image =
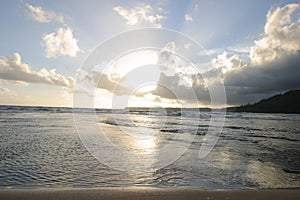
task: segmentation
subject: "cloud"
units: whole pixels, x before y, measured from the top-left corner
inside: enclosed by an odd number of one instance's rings
[[[64,56],[68,56],[75,57],[80,50],[77,43],[78,41],[73,35],[73,30],[68,27],[64,27],[62,28],[58,28],[56,32],[48,34],[43,34],[42,39],[41,45],[45,47],[45,57],[50,58],[62,55]]]
[[[227,48],[230,52],[242,54],[245,54],[249,55],[250,51],[250,47],[248,46],[232,46]]]
[[[258,66],[254,65],[250,65],[243,67],[238,70],[233,70],[225,76],[224,83],[226,86],[232,90],[237,90],[236,92],[240,94],[255,93],[277,92],[284,91],[297,88],[300,88],[300,52],[299,54],[290,56],[277,60],[263,64]]]
[[[163,47],[158,57],[158,59],[157,63],[160,64],[163,69],[165,69],[164,65],[165,66],[170,66],[177,65],[179,61],[178,60],[176,56],[174,55],[176,47],[176,46],[175,42],[169,42]]]
[[[14,104],[16,103],[14,102],[18,99],[18,95],[13,91],[7,88],[3,87],[0,86],[0,99],[1,105]]]
[[[280,92],[300,88],[300,53],[271,61],[255,65],[251,63],[247,63],[237,55],[228,56],[225,52],[212,61],[215,67],[204,73],[204,77],[209,77],[210,85],[214,78],[222,77],[222,79],[226,89],[227,101],[230,104],[238,104],[252,102]]]
[[[15,95],[12,91],[7,88],[0,87],[0,95],[6,95],[10,93],[10,94],[14,94]]]
[[[222,54],[224,52],[224,48],[217,48],[213,49],[207,49],[209,50],[204,49],[198,52],[198,55],[201,56],[208,56],[206,55],[213,57],[213,56],[217,56],[218,54]]]
[[[34,6],[27,3],[25,4],[26,8],[26,12],[25,10],[27,16],[31,19],[38,22],[43,23],[48,23],[52,21],[53,20],[57,21],[61,23],[65,22],[64,21],[64,17],[62,15],[58,15],[54,12],[52,11],[48,11],[44,10],[40,7],[38,6]]]
[[[152,94],[162,99],[167,99],[172,100],[179,105],[182,104],[194,105],[201,104],[202,106],[206,106],[212,103],[209,90],[216,90],[220,89],[220,78],[216,75],[221,75],[221,68],[215,68],[210,70],[203,73],[199,73],[197,69],[189,63],[180,59],[172,53],[176,47],[175,42],[170,42],[164,47],[159,56],[158,63],[162,63],[163,65],[168,67],[171,71],[164,69],[160,74],[159,80],[155,89],[151,91]],[[218,104],[224,104],[224,102],[221,98],[217,97],[214,100],[214,107]]]
[[[114,7],[113,10],[115,11],[126,20],[128,25],[139,25],[143,23],[149,24],[153,26],[159,28],[163,25],[159,22],[166,17],[165,16],[159,14],[155,14],[154,10],[151,5],[147,4],[139,4],[133,8],[129,9],[125,8],[121,6]],[[161,7],[157,10],[162,13],[163,11]]]
[[[185,14],[185,21],[189,22],[187,21],[193,21],[192,14]]]
[[[202,76],[199,74],[190,75],[190,80],[193,80],[192,81],[191,85],[183,84],[182,82],[182,78],[183,78],[182,74],[177,73],[169,76],[164,73],[161,73],[157,86],[151,93],[162,98],[163,98],[180,101],[184,101],[188,103],[196,103],[200,102],[205,104],[209,104],[210,102],[210,97],[208,89],[204,80]]]
[[[236,54],[228,58],[227,59],[227,54],[224,50],[223,54],[217,56],[217,58],[214,58],[212,61],[213,65],[218,68],[221,68],[224,74],[225,73],[228,71],[234,70],[246,66],[246,62],[242,59],[241,60],[237,54],[236,56]]]
[[[289,55],[299,53],[300,45],[300,17],[298,20],[292,21],[292,14],[298,9],[299,11],[300,4],[289,4],[282,7],[278,7],[269,11],[267,15],[267,20],[264,29],[264,37],[259,40],[254,41],[255,45],[251,47],[250,54],[250,59],[253,64],[260,64],[282,58]]]
[[[220,71],[211,74],[217,76],[222,74],[229,104],[243,103],[251,101],[257,101],[259,98],[268,96],[268,95],[289,90],[300,88],[300,42],[300,18],[292,20],[292,14],[299,8],[299,4],[288,4],[288,5],[270,10],[267,15],[267,19],[265,24],[264,35],[260,40],[254,41],[254,44],[251,48],[249,55],[250,60],[248,63],[237,55],[228,56],[225,52],[213,59],[213,63]]]
[[[26,86],[29,84],[27,83],[22,81],[10,80],[2,80],[4,79],[0,80],[0,85],[3,84],[9,84]]]
[[[165,45],[157,56],[156,65],[151,67],[137,68],[126,73],[125,77],[119,75],[117,66],[122,63],[118,62],[112,70],[103,71],[105,64],[101,65],[97,65],[91,70],[89,72],[82,69],[77,70],[77,84],[75,90],[78,93],[84,93],[91,97],[95,97],[97,89],[103,89],[110,94],[114,94],[117,96],[124,96],[133,95],[135,98],[144,99],[144,103],[151,101],[155,104],[169,105],[170,107],[172,101],[172,105],[180,105],[179,103],[197,104],[200,102],[203,104],[210,104],[210,95],[205,81],[195,68],[174,53],[177,48],[175,42],[170,42]],[[154,83],[154,90],[152,87],[148,90],[134,90],[145,83]],[[212,80],[216,77],[205,74],[206,78],[208,78],[217,85],[220,79]]]
[[[153,100],[151,101],[166,99],[176,102],[180,101],[189,104],[198,105],[196,104],[208,105],[212,102],[210,90],[221,91],[221,84],[224,84],[226,92],[227,100],[227,104],[241,104],[256,101],[279,92],[300,88],[300,34],[300,22],[299,15],[293,15],[299,7],[299,4],[289,4],[285,6],[272,9],[268,12],[263,37],[255,42],[250,49],[243,49],[232,48],[229,53],[221,52],[218,48],[205,53],[199,52],[198,56],[209,54],[221,53],[213,59],[209,69],[200,74],[186,63],[182,62],[175,53],[178,49],[175,42],[170,42],[165,45],[158,56],[157,65],[159,63],[161,72],[158,79],[156,88],[148,92]],[[114,80],[106,74],[103,79],[108,84],[100,86],[110,91],[114,87],[119,80]],[[117,93],[122,94],[129,94],[127,89],[123,88]],[[220,105],[225,102],[220,97],[220,101],[214,102],[215,107],[219,103]],[[242,59],[248,54],[249,60]],[[219,94],[212,94],[217,96]],[[193,63],[197,66],[197,63]]]
[[[194,9],[196,12],[199,8],[199,5],[197,4],[194,5]]]
[[[187,43],[185,44],[184,45],[185,50],[186,49],[190,49],[191,45],[191,43]]]
[[[93,66],[89,69],[84,69],[82,68],[77,70],[77,81],[76,91],[85,93],[90,96],[94,96],[95,88],[103,89],[110,93],[113,93],[118,96],[126,95],[130,95],[134,93],[139,96],[146,94],[140,91],[138,92],[134,90],[146,81],[147,82],[156,82],[158,78],[159,74],[159,66],[147,67],[145,66],[153,65],[157,64],[157,53],[152,50],[145,50],[147,51],[133,52],[122,57],[110,63],[108,62],[102,62],[101,64],[97,64]],[[145,73],[147,76],[145,77]]]
[[[156,89],[151,92],[161,98],[173,99],[177,98],[189,102],[195,101],[194,94],[199,102],[206,104],[210,104],[210,99],[209,88],[217,88],[219,84],[224,84],[226,92],[228,104],[238,104],[256,101],[267,96],[288,90],[300,88],[300,42],[300,18],[292,20],[292,15],[299,6],[298,4],[291,4],[268,11],[264,35],[260,40],[256,41],[248,53],[249,57],[248,62],[233,52],[229,54],[225,52],[215,57],[212,61],[213,67],[201,74],[194,73],[188,74],[175,70],[174,75],[168,75],[162,72]],[[172,50],[166,50],[161,52],[159,59],[164,65],[181,66],[172,54]],[[175,49],[175,43],[169,43],[167,46],[171,49]],[[183,79],[188,81],[185,85]],[[247,54],[246,50],[243,54]]]
[[[206,84],[202,76],[198,72],[195,68],[175,54],[177,47],[175,42],[168,42],[162,49],[158,57],[157,63],[166,67],[160,67],[161,71],[157,85],[155,89],[151,91],[151,94],[161,99],[167,99],[175,101],[177,103],[184,101],[188,103],[197,103],[199,100],[203,103],[209,103],[210,99]]]
[[[39,71],[35,71],[31,69],[31,68],[28,64],[22,63],[21,58],[21,56],[17,53],[15,53],[11,56],[7,56],[1,59],[0,60],[0,79],[6,80],[26,82],[27,83],[38,83],[51,85],[55,85],[64,87],[73,88],[74,84],[74,79],[71,77],[67,77],[67,78],[59,74],[57,74],[55,69],[53,69],[49,71],[45,69],[44,68]]]
[[[82,92],[87,94],[90,96],[94,96],[95,91],[93,90],[96,88],[103,89],[109,92],[114,93],[117,95],[127,95],[131,93],[131,90],[119,84],[121,80],[121,78],[112,77],[112,75],[105,74],[100,71],[102,70],[98,70],[97,67],[93,67],[95,68],[89,73],[82,69],[78,69],[77,72],[77,80],[80,84],[76,84],[75,92]]]

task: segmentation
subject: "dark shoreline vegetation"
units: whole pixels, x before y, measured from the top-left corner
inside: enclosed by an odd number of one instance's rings
[[[262,113],[272,113],[295,114],[300,114],[300,90],[293,90],[283,93],[285,94],[280,94],[270,97],[266,99],[263,99],[253,104],[249,104],[233,107],[222,108],[218,109],[214,109],[206,107],[202,108],[185,108],[169,107],[165,108],[155,107],[127,107],[124,109],[120,109],[98,108],[95,109],[91,108],[83,108],[61,107],[35,106],[28,106],[6,105],[0,105],[1,108],[6,110],[20,108],[20,111],[27,108],[33,111],[37,111],[37,110],[41,111],[62,112],[96,112],[117,110],[120,111],[127,110],[130,112],[140,111],[149,112],[160,112],[163,108],[166,112],[181,111],[193,111],[198,110],[204,112],[218,111],[237,112]]]
[[[294,90],[286,92],[283,94],[279,94],[266,99],[264,99],[258,102],[253,104],[249,104],[236,107],[227,108],[227,111],[240,112],[264,113],[274,113],[295,114],[300,114],[300,90]]]

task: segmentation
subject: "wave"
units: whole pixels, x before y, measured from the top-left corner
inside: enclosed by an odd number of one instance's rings
[[[176,133],[183,132],[178,129],[162,129],[159,131],[163,132]]]
[[[58,113],[72,113],[73,111],[73,109],[72,108],[62,107],[44,107],[36,106],[38,107],[28,106],[0,106],[0,111],[3,112],[12,112],[12,111],[17,113],[24,112],[41,112]]]
[[[226,116],[226,118],[231,119],[238,119],[245,120],[250,119],[267,120],[285,121],[288,120],[299,121],[300,119],[300,115],[298,114],[287,114],[265,113],[227,113]]]
[[[262,138],[273,139],[284,140],[296,142],[300,141],[300,140],[296,139],[289,138],[285,137],[268,136],[260,135],[247,135],[247,137]]]
[[[225,126],[222,128],[226,129],[241,130],[250,131],[248,132],[255,131],[263,131],[263,129],[262,129],[251,127],[236,126]]]
[[[137,127],[137,126],[129,121],[125,120],[123,120],[117,119],[119,120],[111,119],[105,119],[107,120],[102,120],[101,122],[109,125],[116,126],[120,126],[133,127]]]
[[[298,174],[300,174],[300,170],[297,170],[284,168],[283,171],[287,173]]]

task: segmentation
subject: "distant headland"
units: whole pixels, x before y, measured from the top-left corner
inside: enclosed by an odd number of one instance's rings
[[[225,110],[229,112],[242,112],[265,113],[277,113],[296,114],[300,114],[300,90],[293,90],[291,91],[286,92],[283,94],[279,94],[266,99],[263,99],[253,104],[248,104],[234,107],[230,107],[218,109],[207,108],[172,108],[166,107],[168,108],[162,108],[168,111],[176,111],[180,110],[189,111],[193,111],[197,110],[205,112]],[[130,111],[135,111],[137,110],[142,111],[146,111],[153,110],[151,111],[162,109],[158,107],[125,107]]]
[[[261,100],[258,102],[253,104],[249,104],[236,107],[233,107],[227,108],[227,111],[238,112],[244,112],[265,113],[277,113],[296,114],[300,114],[300,90],[293,90],[287,92],[283,94],[279,94],[266,99]]]

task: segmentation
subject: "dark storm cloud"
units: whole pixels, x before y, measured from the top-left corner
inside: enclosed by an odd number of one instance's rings
[[[152,90],[152,94],[160,96],[161,98],[174,99],[183,100],[188,102],[195,103],[200,100],[203,103],[209,103],[210,101],[210,97],[208,91],[204,86],[204,81],[200,74],[198,75],[193,75],[190,77],[192,81],[192,85],[190,86],[180,83],[181,77],[183,75],[177,74],[170,76],[168,76],[163,73],[161,73],[159,81],[157,85],[157,87],[153,92]]]
[[[287,57],[283,59],[278,60],[257,66],[250,65],[239,70],[234,70],[227,73],[224,79],[224,83],[227,88],[234,90],[237,94],[256,93],[275,92],[300,88],[300,53],[296,54],[297,55]]]

